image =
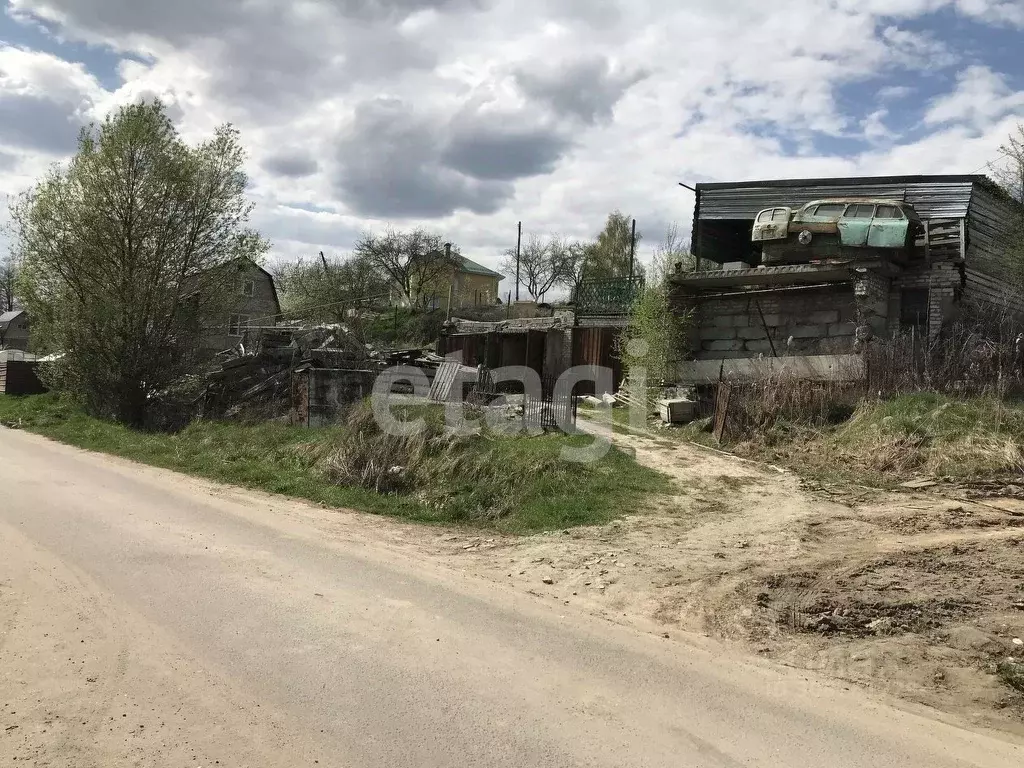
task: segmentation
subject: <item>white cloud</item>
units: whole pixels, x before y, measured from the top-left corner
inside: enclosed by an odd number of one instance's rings
[[[960,61],[956,43],[903,22],[945,8],[984,23],[1018,25],[1023,3],[1004,0],[788,0],[671,4],[650,0],[189,0],[151,4],[132,0],[9,0],[15,13],[44,20],[65,37],[137,56],[121,63],[122,86],[109,93],[81,66],[17,49],[9,67],[0,51],[0,95],[27,124],[64,127],[38,104],[76,121],[149,96],[164,99],[185,137],[195,141],[226,120],[237,124],[252,155],[250,169],[259,223],[284,256],[345,247],[363,227],[423,224],[441,230],[489,265],[514,238],[516,220],[532,232],[585,236],[598,230],[610,209],[620,208],[647,222],[689,224],[693,197],[675,182],[761,177],[974,170],[999,143],[999,131],[1024,108],[1004,77],[985,67],[966,68],[952,91],[929,105],[923,125],[932,133],[907,145],[889,131],[918,93],[914,73],[938,73]],[[888,84],[854,114],[841,96],[841,88],[883,76]],[[860,154],[821,151],[821,137],[869,142]]]
[[[960,123],[983,129],[1006,115],[1024,112],[1024,91],[1013,91],[1004,76],[985,66],[976,65],[968,68],[958,75],[956,88],[951,92],[932,101],[923,119],[927,124]]]

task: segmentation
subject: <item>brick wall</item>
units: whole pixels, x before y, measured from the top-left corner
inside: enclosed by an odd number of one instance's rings
[[[862,272],[855,272],[855,280],[853,290],[855,303],[856,337],[860,342],[876,337],[885,337],[888,332],[889,305],[891,282],[889,278],[874,271],[867,270]]]
[[[696,359],[729,359],[772,355],[772,343],[778,355],[837,354],[852,352],[856,327],[856,309],[851,285],[831,287],[783,291],[725,298],[690,298],[685,303],[695,307],[688,335],[690,349]],[[763,325],[758,309],[758,303],[764,316]]]
[[[927,328],[929,336],[933,337],[940,332],[944,323],[956,317],[961,296],[965,286],[964,277],[956,260],[946,259],[912,266],[899,276],[893,278],[889,294],[889,310],[888,333],[892,334],[900,330],[900,320],[902,309],[901,295],[904,290],[915,289],[923,289],[928,291],[928,315]]]

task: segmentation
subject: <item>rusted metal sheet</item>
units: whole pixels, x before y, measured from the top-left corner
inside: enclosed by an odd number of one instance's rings
[[[578,327],[574,329],[573,342],[573,365],[609,369],[611,373],[613,392],[619,388],[622,380],[622,366],[616,351],[616,341],[622,330],[612,327]],[[576,394],[597,394],[593,382],[582,382],[577,389]]]
[[[443,348],[439,353],[446,357],[457,360],[466,365],[475,366],[486,362],[487,334],[460,334],[456,335],[443,336]]]

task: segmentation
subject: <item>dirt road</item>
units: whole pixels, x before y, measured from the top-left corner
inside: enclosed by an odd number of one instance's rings
[[[928,767],[1024,765],[1024,748],[1007,737],[965,730],[803,674],[745,660],[722,647],[675,633],[672,640],[573,612],[571,607],[452,571],[415,542],[423,529],[241,492],[61,446],[25,433],[0,429],[0,763],[5,765],[390,766],[786,766]]]

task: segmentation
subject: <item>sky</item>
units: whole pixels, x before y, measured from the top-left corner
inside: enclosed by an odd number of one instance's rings
[[[493,268],[515,240],[518,220],[528,235],[592,238],[615,208],[637,218],[645,257],[673,223],[688,234],[695,200],[679,183],[825,176],[983,172],[1024,115],[1024,0],[328,0],[0,0],[0,195],[13,196],[74,152],[78,130],[126,103],[160,97],[186,140],[201,141],[223,122],[238,126],[247,152],[254,225],[271,241],[274,261],[347,252],[361,232],[425,226],[459,245],[464,254]]]

